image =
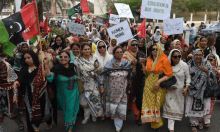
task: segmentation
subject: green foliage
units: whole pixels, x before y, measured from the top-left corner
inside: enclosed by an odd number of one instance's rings
[[[94,13],[94,4],[92,2],[88,1],[89,8],[91,13]]]

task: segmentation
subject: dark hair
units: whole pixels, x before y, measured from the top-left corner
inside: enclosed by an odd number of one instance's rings
[[[209,46],[213,46],[213,45],[216,40],[215,36],[209,36],[207,39],[208,43],[206,44]]]
[[[73,46],[77,46],[79,49],[80,47],[79,43],[74,42],[74,43],[71,44],[70,48],[72,49]]]
[[[121,49],[123,48],[120,46],[116,46],[113,50],[113,54],[115,54],[116,50],[120,48]]]
[[[172,59],[173,54],[176,52],[180,53],[181,56],[181,54],[178,50],[174,50],[171,55],[171,66],[174,66]]]
[[[91,48],[89,43],[85,42],[81,44],[81,50],[83,50],[86,45],[90,47]]]
[[[149,48],[150,52],[150,56],[152,59],[153,61],[154,59],[153,60],[152,50],[153,46],[157,46],[157,44],[156,43],[152,44]]]
[[[62,53],[66,53],[70,58],[70,52],[66,50],[61,50],[59,53],[60,56],[61,54]]]
[[[183,21],[186,23],[187,23],[187,21]]]
[[[119,46],[123,47],[126,46],[127,47],[128,46],[128,42],[124,42]]]
[[[193,23],[191,24],[192,28],[195,24]]]
[[[167,51],[168,51],[170,46],[172,45],[170,45],[172,41],[167,41],[164,46],[166,52]]]
[[[64,38],[60,35],[57,35],[55,39],[55,44],[56,46],[56,42],[57,38],[61,38],[62,42],[61,46],[62,45],[66,45],[65,44]]]
[[[200,39],[200,43],[202,39],[205,38],[206,38],[207,41],[207,38],[205,37],[201,37]]]

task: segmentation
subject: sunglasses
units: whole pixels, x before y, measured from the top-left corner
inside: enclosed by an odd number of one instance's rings
[[[157,51],[159,49],[157,48],[152,48],[152,51]]]
[[[216,59],[206,59],[211,62],[215,60]]]
[[[69,56],[66,55],[64,56],[60,56],[60,58],[67,58]]]
[[[138,46],[138,44],[131,44],[131,46]]]
[[[104,49],[107,47],[104,45],[102,46],[98,46],[99,49],[105,48]]]
[[[175,59],[180,58],[181,58],[181,55],[177,55],[172,57]]]

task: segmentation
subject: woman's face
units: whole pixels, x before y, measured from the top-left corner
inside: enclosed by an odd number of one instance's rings
[[[57,37],[53,37],[53,42],[55,42],[55,38]]]
[[[66,39],[66,45],[69,46],[71,45],[68,39]]]
[[[116,46],[116,41],[117,40],[113,39],[111,40],[111,44],[113,47]]]
[[[104,43],[102,42],[101,41],[98,45],[98,50],[100,54],[101,52],[101,54],[106,52],[106,47]]]
[[[182,38],[183,34],[179,34],[178,37],[178,38]]]
[[[28,50],[28,46],[29,45],[26,44],[22,45],[21,50],[22,54],[23,53]]]
[[[78,46],[74,45],[72,48],[72,49],[74,56],[78,56],[80,52],[80,48]]]
[[[96,34],[96,30],[94,29],[93,28],[93,33]]]
[[[173,64],[176,65],[180,62],[180,60],[181,56],[179,52],[174,52],[171,59],[172,59]]]
[[[56,43],[59,47],[62,43],[62,40],[59,36],[56,40]]]
[[[214,67],[216,67],[216,61],[214,57],[208,57],[207,61]]]
[[[204,48],[207,46],[207,39],[206,38],[202,38],[201,43],[200,41],[200,45],[203,49]]]
[[[27,54],[24,54],[25,63],[29,66],[33,66],[34,65],[33,60],[30,54],[26,53]]]
[[[174,42],[171,42],[170,47],[170,52],[173,48],[174,50]]]
[[[86,28],[86,32],[89,32],[89,30],[90,29]]]
[[[130,46],[132,52],[136,52],[138,48],[138,44],[137,41],[133,41]]]
[[[123,55],[123,52],[121,48],[118,48],[115,52],[114,54],[113,54],[116,59],[122,59]]]
[[[69,63],[70,59],[70,58],[67,53],[64,52],[60,54],[60,63],[63,65],[65,65]]]
[[[181,45],[179,41],[177,43],[176,41],[175,49],[180,49]]]
[[[143,47],[144,45],[144,44],[143,40],[139,40],[138,43],[139,47]]]
[[[83,49],[81,50],[82,54],[86,56],[90,56],[91,52],[91,50],[90,46],[86,45],[85,45]]]
[[[152,48],[152,52],[151,50],[153,56],[157,56],[157,53],[158,49],[156,45],[155,44]]]
[[[125,53],[127,50],[127,46],[125,44],[122,48],[123,53]]]
[[[202,51],[198,51],[195,55],[195,58],[196,62],[200,64],[202,60],[203,56],[203,55]]]

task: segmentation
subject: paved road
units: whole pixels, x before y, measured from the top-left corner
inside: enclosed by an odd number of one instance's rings
[[[98,120],[96,123],[92,122],[91,120],[86,123],[88,124],[82,125],[81,123],[83,119],[83,116],[79,116],[77,119],[76,124],[74,127],[73,132],[113,132],[115,131],[114,122],[108,118],[105,122],[102,122]],[[135,122],[135,118],[133,113],[129,113],[127,117],[127,121],[124,121],[124,124],[122,128],[122,132],[151,132],[152,130],[150,126],[150,123],[143,124],[142,126],[138,126]],[[213,115],[212,116],[211,121],[211,125],[209,129],[200,130],[197,132],[220,132],[220,120],[219,122],[220,116],[219,110],[220,108],[220,101],[217,101],[214,107]],[[50,130],[46,130],[46,123],[41,124],[40,128],[40,132],[65,132],[64,121],[61,110],[58,113],[58,126],[54,125],[52,129]],[[185,117],[184,117],[182,121],[180,122],[176,122],[175,127],[175,132],[191,132],[190,128],[189,119]],[[18,128],[14,121],[7,118],[5,118],[4,123],[4,128],[5,132],[19,132]],[[167,126],[167,119],[163,119],[164,123],[164,125],[160,128],[160,132],[169,132]],[[24,118],[22,118],[23,120],[24,122]]]

